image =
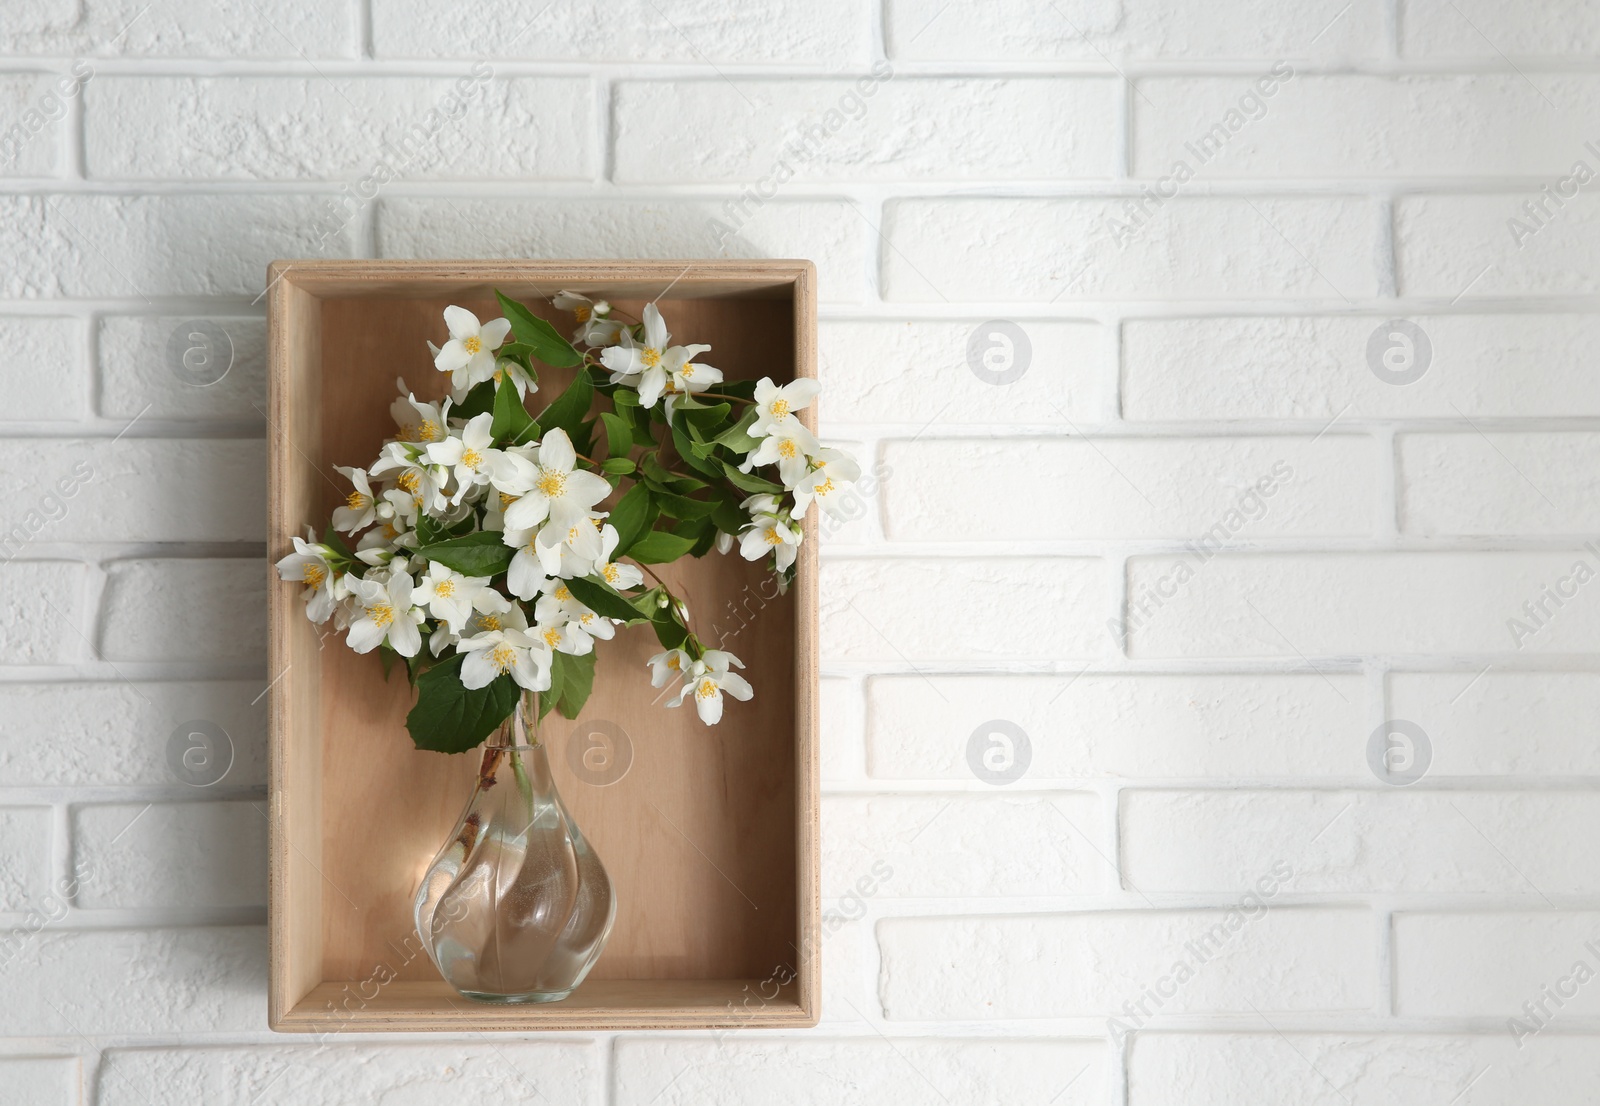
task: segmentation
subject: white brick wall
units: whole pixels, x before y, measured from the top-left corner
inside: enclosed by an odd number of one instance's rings
[[[1472,0],[1090,0],[544,1],[11,0],[0,32],[0,729],[0,1098],[28,1106],[394,1103],[487,1098],[591,1106],[755,1102],[1100,1106],[1588,1103],[1600,1071],[1600,886],[1591,844],[1600,825],[1600,387],[1600,277],[1600,16],[1593,5]],[[870,466],[859,519],[830,531],[823,559],[823,1026],[807,1033],[282,1038],[265,1032],[264,265],[289,257],[812,257],[820,269],[824,431]],[[183,783],[172,763],[197,732],[223,742],[218,782]],[[210,380],[180,370],[196,333],[226,342]],[[351,198],[382,163],[400,171],[374,198]]]

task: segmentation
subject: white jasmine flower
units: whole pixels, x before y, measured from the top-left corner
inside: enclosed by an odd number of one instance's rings
[[[520,398],[525,401],[527,396],[539,390],[536,380],[522,364],[510,358],[499,358],[493,378],[497,387],[508,374]]]
[[[493,377],[496,369],[495,351],[500,347],[510,329],[509,321],[502,318],[482,324],[472,312],[458,306],[445,308],[444,316],[451,338],[438,352],[434,363],[438,370],[452,373],[452,385],[458,391],[464,391]]]
[[[723,712],[723,692],[743,702],[753,697],[753,689],[742,676],[729,670],[729,666],[744,667],[741,661],[730,653],[718,650],[707,650],[700,659],[691,663],[685,675],[684,686],[677,698],[667,705],[676,707],[692,695],[701,721],[709,725],[719,722]]]
[[[543,571],[550,575],[566,579],[594,574],[597,570],[596,560],[603,555],[599,529],[601,514],[588,512],[588,524],[579,521],[563,531],[552,522],[542,527],[533,543]]]
[[[366,472],[359,469],[336,465],[335,469],[351,480],[354,490],[347,496],[345,505],[334,510],[332,518],[333,527],[340,532],[354,532],[372,523],[376,517],[375,500]]]
[[[514,539],[520,539],[507,572],[507,585],[512,594],[525,601],[531,600],[548,589],[552,582],[540,559],[540,551],[534,541],[535,531],[506,531],[505,536],[509,546]]]
[[[573,342],[581,341],[590,346],[597,347],[615,343],[626,325],[610,318],[611,306],[606,300],[592,300],[581,294],[568,291],[557,292],[552,302],[559,310],[572,310],[577,326],[572,337]]]
[[[795,505],[790,513],[794,519],[803,518],[813,499],[831,516],[837,519],[847,519],[849,515],[849,490],[860,476],[860,466],[849,454],[833,449],[821,449],[810,460],[817,467],[794,487]]]
[[[690,664],[689,654],[681,649],[670,649],[652,656],[648,662],[651,672],[651,686],[659,688],[683,675]]]
[[[474,609],[486,614],[498,614],[506,611],[511,603],[490,586],[490,578],[465,576],[436,561],[430,563],[426,573],[418,580],[412,601],[426,608],[432,617],[446,622],[452,631],[460,634]]]
[[[694,356],[711,348],[705,345],[669,346],[670,335],[659,311],[653,303],[646,306],[643,313],[643,338],[636,338],[629,332],[622,333],[618,344],[602,351],[602,363],[612,371],[611,383],[629,382],[637,388],[641,402],[646,407],[652,407],[674,379],[682,379],[683,368],[691,365]],[[696,377],[696,368],[703,383],[713,383],[712,376],[720,381],[721,373],[707,366],[690,367],[689,381]]]
[[[403,442],[425,444],[442,440],[447,433],[449,409],[452,401],[447,397],[439,404],[420,402],[407,388],[402,378],[396,381],[402,395],[391,404],[391,414],[397,425],[397,440]]]
[[[757,466],[776,464],[782,481],[786,487],[792,488],[809,473],[808,459],[819,447],[817,440],[797,419],[786,418],[766,435],[740,466],[740,470],[747,473]]]
[[[404,519],[389,518],[363,535],[356,548],[356,556],[365,563],[374,566],[386,564],[399,553],[402,545],[412,547],[416,544],[414,531],[405,529]]]
[[[748,432],[753,438],[768,435],[791,419],[795,412],[808,407],[820,390],[820,384],[813,378],[801,378],[780,387],[769,378],[764,378],[756,384],[754,395],[757,412],[757,419]]]
[[[517,684],[526,690],[545,691],[551,687],[551,670],[553,658],[550,648],[527,630],[507,626],[500,629],[489,630],[461,640],[456,648],[465,655],[461,669],[461,682],[469,690],[481,689],[508,672]]]
[[[418,626],[424,615],[412,605],[413,580],[404,570],[394,569],[382,580],[348,577],[347,584],[356,605],[346,642],[358,653],[370,652],[386,640],[396,652],[405,657],[414,657],[422,645]]]
[[[598,474],[575,469],[576,455],[570,439],[564,430],[556,427],[545,434],[535,453],[532,447],[514,447],[500,453],[496,459],[493,474],[495,489],[520,497],[505,510],[505,525],[508,530],[528,530],[548,520],[557,529],[548,540],[541,538],[541,545],[551,545],[561,540],[568,529],[587,519],[591,508],[611,493],[611,484]]]
[[[508,601],[505,610],[496,613],[471,612],[464,627],[458,632],[451,629],[448,623],[439,623],[428,641],[430,650],[435,657],[439,656],[444,648],[455,645],[465,637],[471,637],[488,632],[510,629],[526,631],[529,627],[521,606]]]
[[[485,498],[485,513],[482,526],[482,530],[500,532],[505,531],[504,511],[519,498],[502,491],[493,490]]]
[[[560,633],[561,642],[554,648],[575,655],[584,655],[592,651],[594,639],[609,640],[615,635],[615,627],[611,620],[599,615],[576,599],[563,583],[558,585],[540,598],[535,609],[537,626],[546,631],[554,629]]]
[[[323,623],[332,615],[339,601],[346,593],[339,574],[333,565],[334,551],[328,546],[307,541],[296,536],[292,538],[295,551],[280,559],[276,564],[280,579],[288,581],[303,581],[306,585],[303,597],[307,604],[307,616],[314,623]]]
[[[775,557],[777,571],[783,572],[794,563],[801,537],[798,527],[774,514],[762,514],[755,517],[742,533],[740,541],[740,553],[747,560],[758,561],[771,552]]]
[[[635,565],[612,562],[611,557],[620,540],[619,534],[614,526],[606,524],[600,532],[601,546],[600,555],[596,558],[593,573],[601,577],[615,589],[620,590],[635,587],[643,583],[644,577],[642,569]]]
[[[494,415],[486,412],[469,420],[461,430],[427,447],[427,456],[431,463],[452,468],[458,490],[450,502],[459,504],[470,489],[489,483],[493,465],[502,454],[492,446],[493,440],[491,429]]]
[[[449,477],[448,470],[443,466],[430,463],[427,458],[426,447],[396,441],[387,443],[383,448],[378,459],[369,470],[370,475],[377,477],[389,476],[395,487],[409,494],[420,508],[432,513],[444,511],[449,503],[444,491]]]
[[[669,414],[674,410],[675,402],[678,398],[702,391],[724,379],[721,370],[705,363],[695,362],[693,358],[710,349],[710,345],[671,346],[663,360],[664,376],[662,382],[665,408]],[[644,402],[645,391],[643,381],[640,388],[641,401]],[[654,396],[644,405],[653,406]]]

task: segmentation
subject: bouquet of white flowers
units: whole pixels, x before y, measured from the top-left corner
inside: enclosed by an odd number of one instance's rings
[[[860,467],[842,451],[823,448],[795,416],[819,391],[815,380],[730,382],[701,358],[709,345],[675,345],[654,302],[630,323],[605,301],[564,291],[553,302],[577,318],[571,342],[521,304],[497,293],[505,317],[484,323],[460,306],[445,309],[446,343],[432,348],[434,368],[451,376],[449,396],[437,403],[418,400],[401,380],[391,410],[399,430],[368,469],[340,468],[353,487],[320,543],[310,533],[276,564],[282,579],[303,583],[308,617],[320,625],[331,618],[356,652],[403,658],[418,696],[406,724],[418,748],[457,753],[482,742],[511,714],[523,691],[540,692],[540,710],[575,718],[593,688],[595,641],[613,638],[616,625],[650,622],[664,650],[649,661],[652,686],[682,683],[668,707],[692,699],[704,723],[720,721],[724,694],[746,701],[753,693],[736,656],[705,645],[692,628],[687,607],[648,566],[734,548],[751,561],[769,558],[781,589],[792,580],[803,518],[813,502],[838,515]],[[573,383],[535,416],[526,404],[539,390],[538,365],[577,369]],[[608,511],[599,509],[627,484]]]

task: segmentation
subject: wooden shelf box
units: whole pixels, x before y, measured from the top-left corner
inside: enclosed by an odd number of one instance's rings
[[[644,660],[659,648],[648,627],[628,628],[601,648],[595,692],[578,724],[550,715],[545,734],[559,790],[615,882],[619,913],[608,946],[589,978],[569,1000],[543,1006],[490,1006],[463,1000],[440,979],[413,930],[410,901],[417,881],[466,804],[479,757],[415,751],[403,727],[412,692],[398,669],[387,683],[376,655],[358,656],[330,629],[307,621],[297,586],[270,581],[271,734],[270,1026],[281,1032],[806,1027],[818,1020],[818,807],[816,635],[816,532],[809,524],[794,588],[779,598],[764,571],[734,555],[690,560],[663,573],[687,598],[697,627],[745,659],[756,694],[751,703],[731,703],[719,727],[703,727],[691,707],[666,710],[649,684]],[[499,316],[493,290],[504,291],[567,331],[573,323],[547,301],[563,287],[602,295],[634,317],[656,298],[677,341],[712,343],[707,359],[733,379],[815,376],[815,270],[805,261],[589,262],[294,262],[270,266],[270,552],[276,558],[311,524],[318,534],[348,487],[333,465],[368,466],[392,428],[388,411],[398,375],[421,397],[443,395],[446,380],[433,369],[425,341],[443,342],[442,308],[459,303],[486,319]],[[634,750],[629,772],[607,787],[584,783],[567,766],[572,729],[592,721],[620,725]],[[541,391],[552,398],[570,381],[571,371],[545,371]]]

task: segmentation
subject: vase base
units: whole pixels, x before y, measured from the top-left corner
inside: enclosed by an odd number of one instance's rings
[[[568,998],[572,993],[572,989],[560,991],[537,991],[507,994],[475,992],[462,990],[458,992],[467,998],[481,1003],[501,1005],[532,1004],[555,1002]]]

